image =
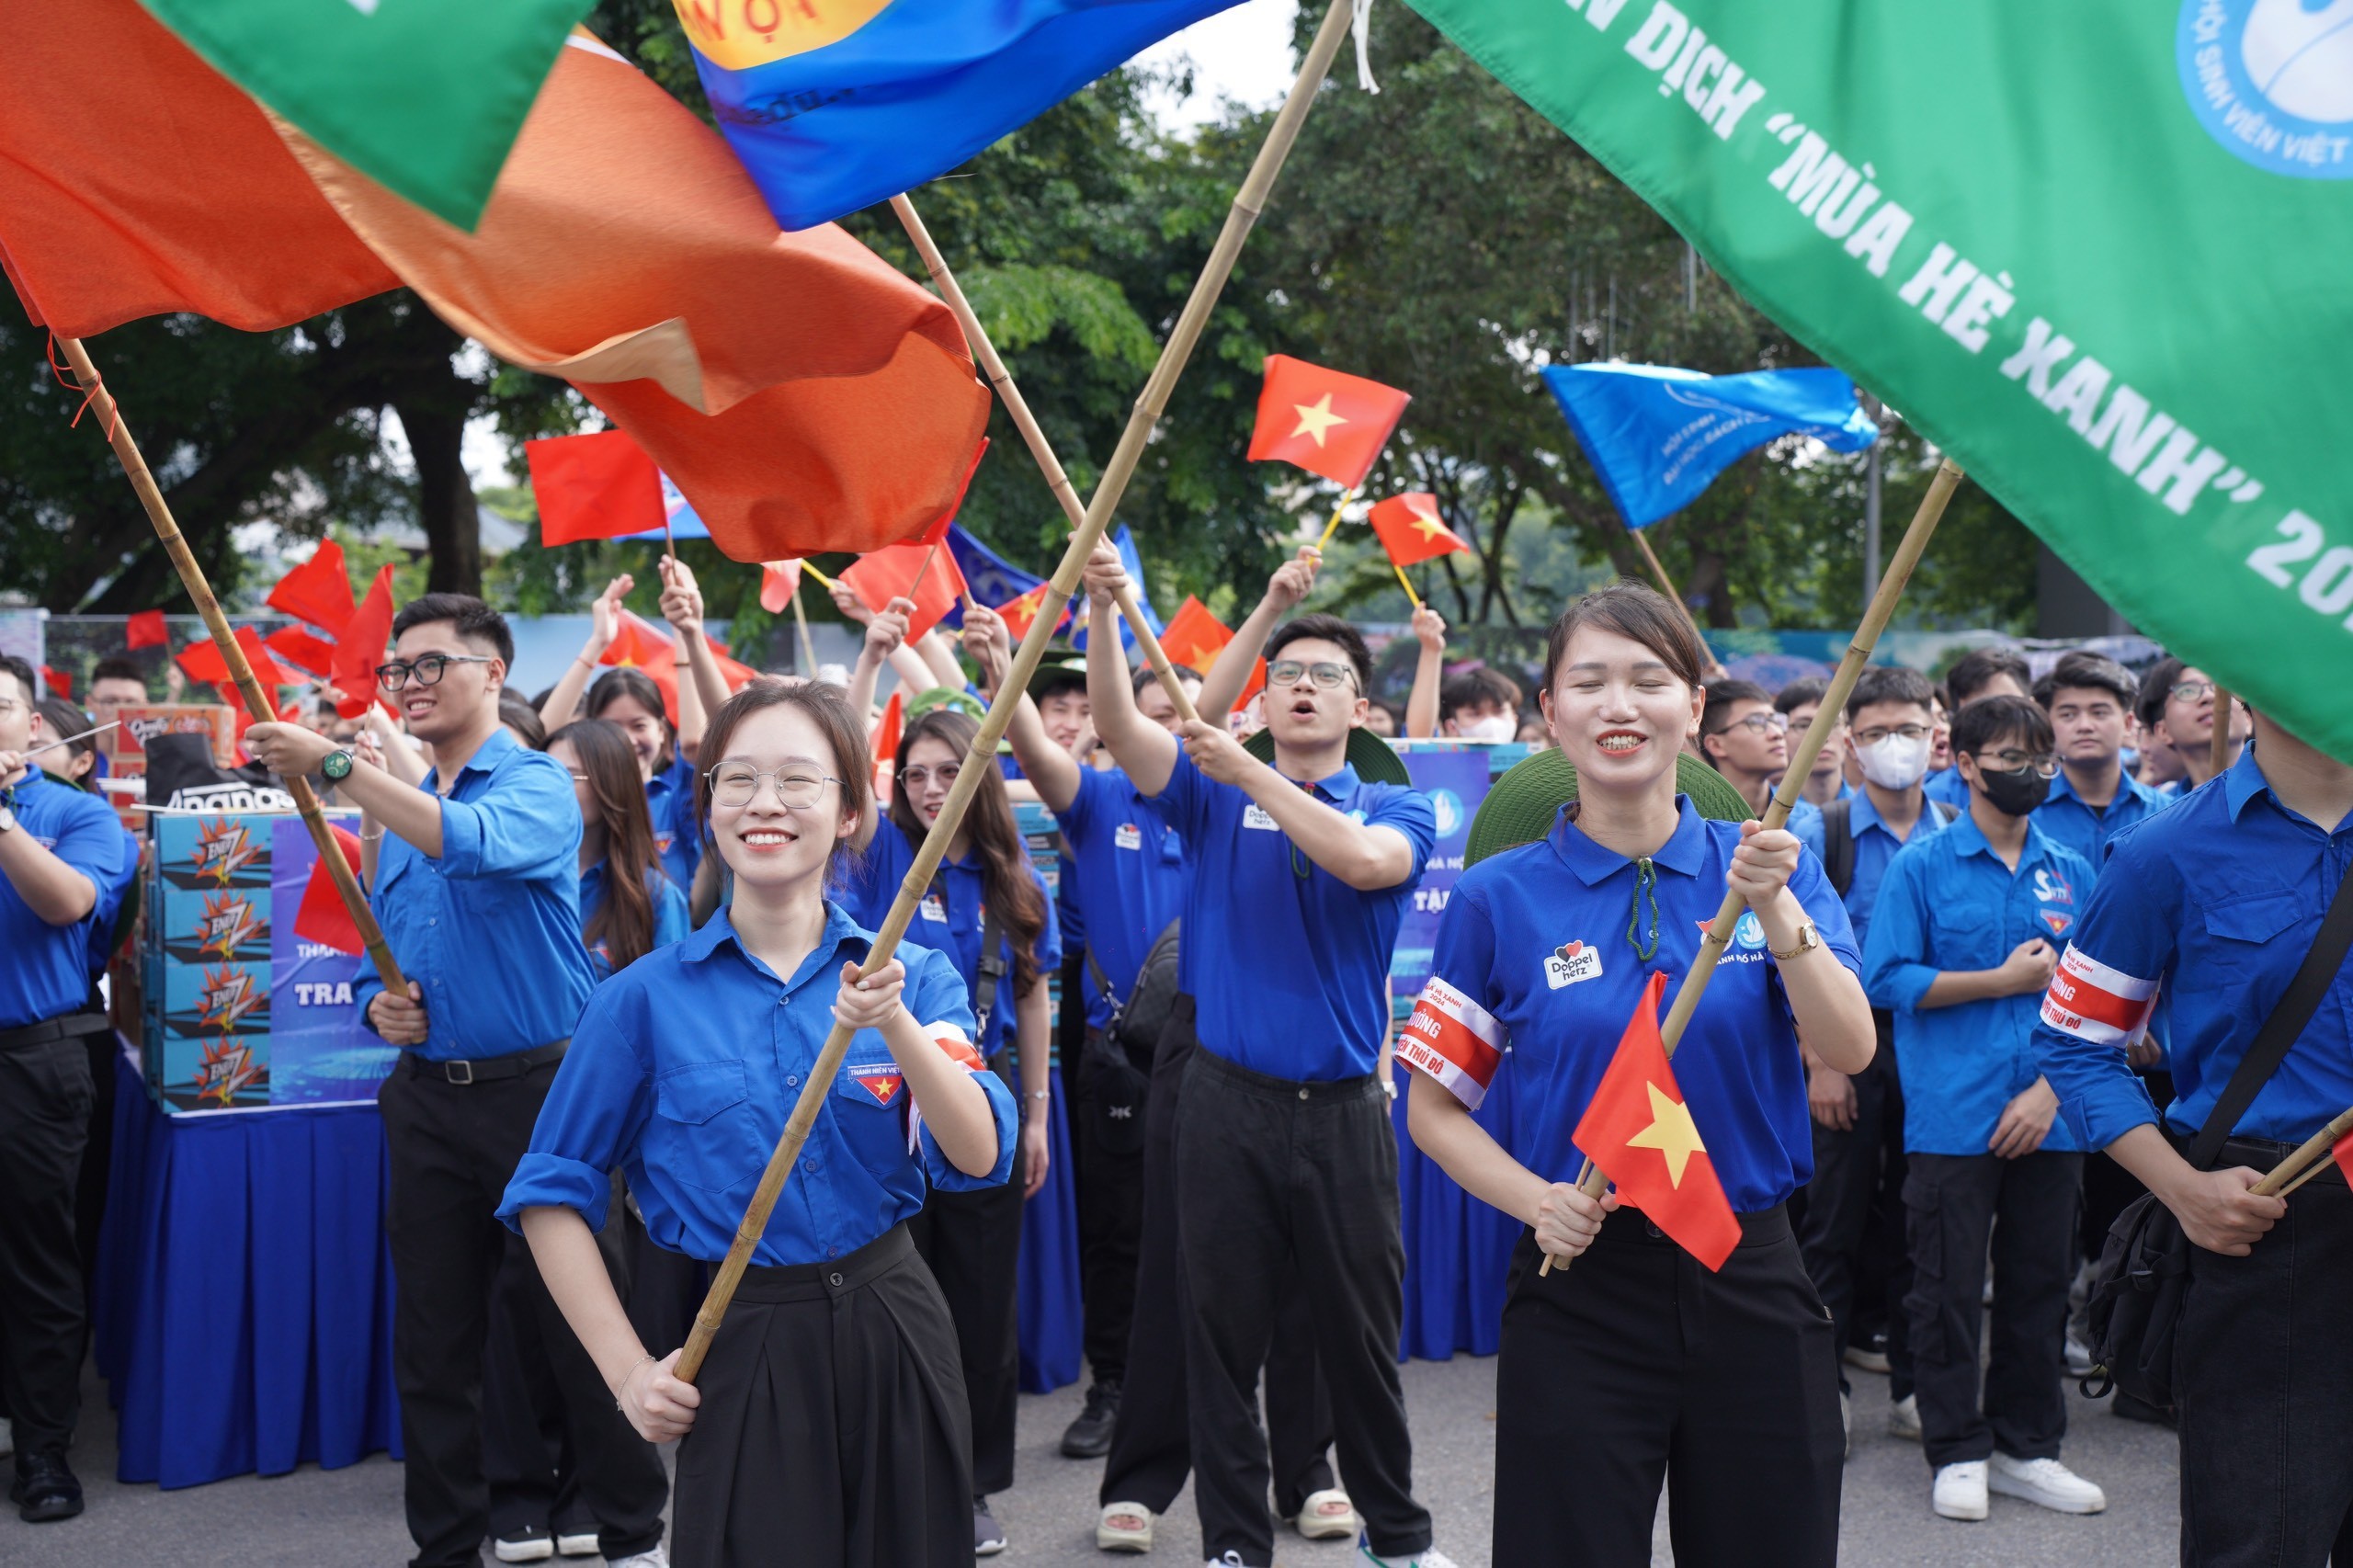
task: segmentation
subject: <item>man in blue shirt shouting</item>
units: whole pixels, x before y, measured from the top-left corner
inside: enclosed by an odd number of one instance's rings
[[[402,1408],[408,1524],[418,1549],[412,1568],[472,1568],[490,1524],[481,1443],[481,1377],[490,1284],[517,1239],[494,1219],[593,983],[589,958],[579,936],[576,860],[584,826],[568,771],[550,756],[526,749],[500,724],[498,702],[514,647],[505,619],[475,597],[435,592],[409,603],[393,620],[394,656],[377,669],[378,684],[436,759],[421,789],[405,784],[311,730],[284,722],[254,725],[246,747],[280,776],[319,774],[367,813],[366,836],[381,838],[370,903],[409,987],[406,997],[389,994],[370,966],[354,989],[369,1026],[404,1053],[379,1092],[391,1166],[387,1224],[397,1281],[392,1358]],[[605,1559],[632,1568],[659,1568],[666,1483],[656,1456],[620,1414],[596,1369],[527,1259],[517,1272],[536,1310]]]
[[[1090,695],[1097,732],[1134,786],[1182,835],[1196,859],[1185,912],[1179,971],[1199,1038],[1180,1094],[1176,1157],[1179,1238],[1193,1307],[1187,1344],[1197,1498],[1207,1556],[1267,1568],[1273,1557],[1267,1447],[1256,1417],[1256,1392],[1285,1275],[1297,1267],[1312,1305],[1319,1358],[1331,1387],[1342,1475],[1365,1522],[1364,1549],[1373,1562],[1444,1568],[1431,1546],[1431,1517],[1411,1494],[1411,1445],[1393,1353],[1402,1320],[1403,1263],[1394,1131],[1376,1070],[1387,1022],[1386,970],[1403,911],[1436,840],[1431,803],[1410,788],[1363,782],[1347,761],[1350,734],[1368,712],[1369,654],[1358,631],[1330,615],[1296,618],[1268,637],[1265,709],[1275,764],[1257,761],[1221,726],[1196,719],[1172,733],[1139,713],[1113,616],[1126,579],[1117,553],[1105,547],[1088,564]]]

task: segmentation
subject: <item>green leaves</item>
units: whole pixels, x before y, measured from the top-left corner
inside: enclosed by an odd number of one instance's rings
[[[1157,357],[1158,345],[1151,329],[1129,303],[1119,285],[1108,278],[1070,267],[1007,265],[960,271],[958,277],[995,347],[1006,353],[1040,344],[1058,327],[1067,328],[1083,352],[1097,360],[1122,363],[1138,371],[1149,371]]]

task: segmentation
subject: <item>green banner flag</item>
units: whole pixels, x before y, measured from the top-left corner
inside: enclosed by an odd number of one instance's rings
[[[568,32],[589,9],[592,0],[142,0],[147,9],[217,70],[341,159],[401,196],[469,232],[476,225],[502,165]]]
[[[2353,403],[2353,0],[1983,0],[1953,7],[1839,0],[1774,6],[1722,0],[1408,0],[1415,9],[1674,222],[1745,296],[1940,445],[2139,627],[2337,758],[2353,761],[2353,465],[2336,446]]]

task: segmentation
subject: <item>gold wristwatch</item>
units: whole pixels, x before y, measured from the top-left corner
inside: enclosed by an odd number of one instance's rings
[[[1795,947],[1787,951],[1768,949],[1776,960],[1786,961],[1823,947],[1816,926],[1809,919],[1798,928]]]

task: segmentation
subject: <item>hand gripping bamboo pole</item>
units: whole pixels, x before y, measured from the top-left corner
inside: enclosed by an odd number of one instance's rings
[[[904,194],[892,199],[892,205],[929,273],[961,327],[969,344],[1075,531],[1085,524],[1086,510],[1057,456],[909,198]],[[1155,675],[1184,721],[1199,718],[1160,644],[1142,615],[1132,587],[1120,596],[1119,606]]]
[[[2333,1156],[2334,1144],[2353,1131],[2353,1108],[2347,1109],[2288,1155],[2251,1190],[2263,1196],[2286,1196],[2326,1169]]]
[[[1783,780],[1760,819],[1765,829],[1783,827],[1821,750],[1839,721],[1854,685],[1892,618],[1904,588],[1963,473],[1949,458],[1944,460],[1899,544],[1809,726],[1791,755]],[[1746,905],[1739,892],[1728,889],[1660,1030],[1666,1055],[1672,1057]],[[1587,1159],[1578,1185],[1588,1197],[1600,1198],[1609,1179]],[[1550,1274],[1556,1263],[1549,1256],[1539,1274]]]
[[[254,721],[275,722],[278,716],[268,696],[262,688],[127,426],[80,339],[58,337],[70,366],[226,665]],[[305,778],[286,779],[301,818],[384,985],[394,996],[407,997],[408,986],[387,946],[358,880],[324,821],[317,798]]]
[[[889,964],[952,837],[1064,609],[1079,587],[1083,567],[1108,524],[1291,146],[1316,92],[1347,34],[1351,11],[1345,0],[1336,0],[1302,61],[1298,77],[1232,205],[1223,228],[1142,393],[1092,500],[1048,585],[1044,604],[1015,653],[1011,666],[974,737],[965,766],[914,859],[860,973],[870,975]],[[847,1051],[852,1032],[836,1024],[828,1034],[703,1303],[672,1375],[693,1381]]]

